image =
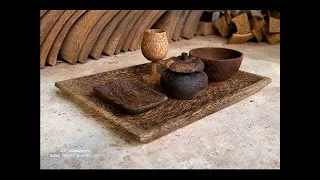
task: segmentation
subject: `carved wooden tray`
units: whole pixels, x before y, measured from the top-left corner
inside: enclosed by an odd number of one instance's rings
[[[149,73],[151,68],[151,63],[140,65],[101,73],[63,81],[55,83],[56,87],[79,100],[82,104],[93,110],[98,114],[106,118],[109,122],[114,124],[137,140],[144,143],[152,141],[173,131],[189,124],[215,112],[231,105],[257,92],[271,82],[270,78],[242,71],[240,71],[225,83],[218,86],[210,83],[208,88],[202,96],[193,100],[179,100],[170,98],[165,102],[143,113],[134,115],[124,112],[115,105],[104,101],[95,94],[93,88],[97,85],[107,83],[119,78],[127,78],[128,80],[141,81],[142,76]],[[160,73],[165,69],[163,65],[158,64]],[[161,91],[159,84],[155,89]]]
[[[151,87],[145,84],[140,81],[134,81],[131,79],[128,80],[125,78],[107,84],[103,84],[93,87],[97,95],[112,103],[116,104],[123,109],[123,110],[133,114],[145,112],[166,101],[168,98],[166,95],[155,90]]]

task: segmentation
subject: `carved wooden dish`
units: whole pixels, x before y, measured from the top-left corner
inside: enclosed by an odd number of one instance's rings
[[[140,113],[148,110],[168,100],[167,96],[157,91],[145,84],[139,81],[127,80],[124,78],[107,84],[103,84],[93,87],[97,95],[103,98],[107,101],[109,101],[119,106],[130,113]]]
[[[189,124],[215,112],[231,105],[257,92],[271,82],[270,78],[265,77],[243,71],[239,71],[231,78],[227,80],[225,84],[218,86],[210,84],[202,96],[192,100],[184,100],[170,99],[159,105],[143,113],[132,115],[121,110],[116,106],[111,103],[105,103],[102,99],[97,97],[94,93],[94,87],[100,84],[104,84],[122,78],[134,81],[140,81],[141,77],[149,72],[151,63],[101,73],[58,82],[54,84],[64,92],[74,97],[85,106],[93,110],[98,114],[106,118],[109,122],[114,124],[121,130],[126,132],[138,141],[146,143],[152,141],[173,131]],[[159,73],[165,69],[163,65],[158,64]]]

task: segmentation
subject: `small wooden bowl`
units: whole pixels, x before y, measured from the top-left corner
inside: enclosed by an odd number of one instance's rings
[[[232,77],[239,69],[244,55],[240,52],[236,50],[224,48],[205,47],[203,48],[198,48],[190,50],[189,54],[192,56],[200,58],[204,63],[205,65],[204,71],[206,72],[210,81],[219,82],[225,81]]]

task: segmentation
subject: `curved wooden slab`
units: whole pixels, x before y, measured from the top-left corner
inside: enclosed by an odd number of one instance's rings
[[[59,32],[68,19],[77,11],[75,10],[66,10],[61,16],[55,24],[47,36],[40,47],[40,68],[43,68],[45,64],[47,57],[49,51],[51,47]]]
[[[40,19],[45,13],[49,10],[40,10]]]
[[[254,34],[251,32],[250,32],[246,34],[241,34],[233,33],[231,37],[228,41],[228,44],[238,44],[245,43],[249,40],[253,38],[254,38]]]
[[[204,10],[191,10],[190,14],[187,17],[185,21],[186,21],[185,25],[183,26],[181,34],[181,37],[188,39],[189,39],[193,38],[197,27],[197,25],[199,22],[202,14]]]
[[[40,20],[40,47],[45,38],[52,28],[56,21],[57,21],[64,11],[65,10],[51,10],[44,14],[44,15]]]
[[[184,30],[184,28],[186,24],[187,20],[189,17],[192,11],[193,10],[188,10],[186,17],[182,25],[180,33],[180,37],[182,37],[182,33]]]
[[[60,55],[63,59],[72,64],[75,64],[76,62],[81,49],[88,35],[93,27],[101,17],[103,14],[107,12],[107,10],[89,10],[89,11],[79,18],[71,28],[67,34],[62,44],[60,51]]]
[[[87,11],[85,10],[77,10],[68,20],[63,26],[61,30],[60,30],[53,43],[47,56],[47,63],[53,66],[57,65],[56,64],[57,57],[59,53],[59,51],[64,39],[67,34],[69,30],[75,22],[79,17]]]
[[[119,11],[120,10],[110,10],[104,14],[94,26],[87,37],[82,47],[78,57],[78,61],[82,63],[86,62],[91,50],[97,42],[97,40],[99,36],[105,27],[114,17]]]
[[[167,10],[159,10],[159,11],[152,19],[149,23],[144,29],[146,30],[151,28],[154,24]],[[136,50],[140,48],[143,37],[144,30],[143,32],[142,30],[141,34],[138,35],[139,39],[134,43],[136,44],[133,44],[133,50]]]
[[[136,37],[136,33],[138,29],[145,20],[145,19],[149,17],[149,14],[154,10],[146,10],[139,18],[131,29],[126,39],[125,40],[123,45],[122,48],[123,51],[128,51],[128,49],[131,43],[133,38],[134,38],[135,35]]]
[[[136,22],[143,13],[146,10],[139,10],[133,17],[125,28],[123,33],[122,34],[115,50],[114,54],[119,54],[123,45],[125,40],[129,34],[129,33]]]
[[[106,44],[107,43],[110,36],[116,27],[119,22],[129,11],[130,10],[120,10],[122,11],[118,11],[117,13],[107,25],[105,26],[103,30],[100,34],[92,49],[91,48],[90,56],[94,58],[95,59],[99,59]]]
[[[214,32],[214,25],[212,21],[208,22],[202,21],[200,21],[197,28],[196,33],[197,34],[204,35],[202,36],[212,35]]]
[[[200,19],[204,11],[205,10],[199,10],[197,14],[197,18],[196,16],[195,21],[193,21],[193,25],[191,26],[192,28],[193,33],[192,34],[193,36],[191,38],[195,36],[197,27],[200,21]]]
[[[145,30],[150,28],[154,23],[158,19],[155,19],[156,15],[161,11],[159,10],[153,10],[145,20],[138,28],[135,35],[132,40],[128,49],[131,51],[133,51],[135,50],[138,43],[139,43],[140,37],[141,35],[142,37]],[[163,11],[162,15],[164,13]],[[160,14],[159,18],[161,16]]]
[[[185,21],[185,19],[189,11],[190,10],[183,10],[180,14],[179,19],[175,27],[172,37],[173,40],[176,41],[180,39],[180,34],[182,26]]]
[[[165,30],[167,34],[168,39],[168,43],[171,39],[174,31],[174,29],[179,19],[180,15],[182,11],[183,10],[169,10],[163,14],[153,26],[154,28],[159,29]]]
[[[108,41],[104,48],[103,52],[108,55],[110,56],[114,54],[116,47],[119,42],[120,38],[122,35],[129,22],[134,16],[138,11],[139,10],[132,10],[127,14],[125,16],[119,23],[115,29],[110,36]]]

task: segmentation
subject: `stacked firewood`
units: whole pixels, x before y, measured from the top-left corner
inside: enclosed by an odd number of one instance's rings
[[[245,43],[248,41],[253,41],[260,42],[265,41],[271,44],[275,44],[280,42],[280,11],[269,11],[249,10],[242,10],[238,12],[236,11],[220,11],[220,16],[217,20],[213,21],[202,21],[198,24],[197,33],[203,35],[218,34],[224,38],[229,38],[228,41],[229,44],[236,44]]]

